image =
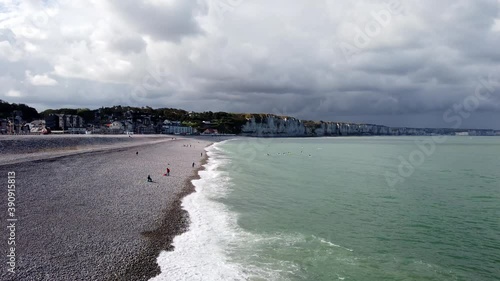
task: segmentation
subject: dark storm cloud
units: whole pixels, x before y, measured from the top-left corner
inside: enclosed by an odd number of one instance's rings
[[[379,115],[392,114],[424,114],[429,112],[444,111],[454,104],[473,94],[479,76],[486,76],[495,71],[495,63],[478,60],[470,39],[487,44],[484,49],[494,51],[495,46],[490,43],[495,37],[491,30],[498,11],[496,1],[485,1],[477,5],[470,1],[448,2],[444,5],[424,5],[418,4],[409,9],[407,17],[414,16],[421,18],[421,27],[412,29],[410,34],[398,34],[405,37],[404,43],[396,46],[383,46],[364,49],[352,64],[338,64],[329,69],[324,68],[325,62],[310,60],[310,54],[317,50],[304,48],[304,42],[295,44],[290,41],[281,49],[277,59],[272,57],[268,58],[271,63],[265,65],[248,62],[252,71],[248,74],[222,79],[208,79],[198,84],[204,92],[215,92],[232,93],[223,97],[239,104],[241,99],[240,95],[251,97],[258,96],[270,103],[286,104],[294,113],[301,114],[300,105],[305,105],[319,116],[333,116],[337,114]],[[491,103],[482,102],[477,111],[492,111]],[[294,96],[285,101],[278,98],[285,95]],[[254,104],[258,102],[250,98],[245,102]],[[285,56],[289,61],[279,59]],[[297,55],[303,51],[303,56]]]
[[[216,9],[219,0],[188,1],[172,0],[122,1],[95,1],[86,11],[86,4],[74,10],[68,9],[48,18],[47,27],[53,26],[60,20],[64,34],[57,29],[41,28],[37,38],[16,37],[17,50],[0,38],[0,86],[11,95],[23,94],[14,101],[32,102],[50,107],[61,104],[95,107],[116,103],[120,104],[180,107],[189,110],[220,110],[236,112],[267,112],[317,120],[352,121],[403,126],[446,126],[442,116],[446,111],[474,96],[478,85],[483,85],[482,95],[470,118],[464,121],[464,125],[482,127],[486,124],[498,128],[491,120],[500,116],[500,23],[499,2],[495,0],[422,1],[407,0],[399,2],[403,12],[391,14],[389,23],[378,25],[379,31],[367,37],[365,28],[378,22],[373,15],[387,12],[386,1],[356,1],[328,0],[316,2],[276,0],[246,0],[235,6],[226,6],[223,12]],[[57,79],[58,85],[42,88],[23,84],[28,69],[33,74]],[[156,67],[164,67],[164,72],[151,88],[143,85]],[[339,46],[342,42],[356,47],[356,53],[349,59]],[[138,100],[131,98],[136,87],[145,89],[143,98]],[[363,47],[355,46],[361,31],[369,41]],[[91,18],[80,23],[77,18]],[[66,16],[61,21],[56,15]],[[52,47],[52,42],[63,42]],[[82,17],[72,17],[77,12]]]
[[[110,2],[113,6],[116,12],[126,20],[131,28],[152,36],[157,40],[178,41],[183,37],[201,33],[201,30],[194,17],[199,13],[201,8],[199,2],[194,0],[176,1],[163,1],[164,5],[155,5],[146,1],[124,0],[111,0]]]

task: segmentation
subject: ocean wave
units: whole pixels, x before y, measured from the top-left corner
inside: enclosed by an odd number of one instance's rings
[[[216,144],[211,147],[207,148],[208,162],[205,166],[205,170],[199,171],[200,179],[191,181],[197,191],[183,198],[182,207],[189,213],[190,223],[188,231],[174,238],[173,245],[175,250],[170,252],[164,251],[158,256],[157,261],[161,269],[161,274],[151,279],[151,281],[178,280],[248,280],[240,265],[231,262],[226,253],[226,246],[237,242],[236,218],[220,203],[212,199],[223,197],[227,192],[227,183],[228,179],[226,174],[218,170],[219,166],[224,165],[227,161],[221,157]]]
[[[237,214],[229,210],[219,199],[225,198],[230,191],[230,175],[219,168],[229,164],[229,159],[221,146],[220,142],[207,148],[208,162],[205,166],[205,170],[199,171],[200,179],[191,181],[197,191],[183,198],[182,207],[189,213],[190,221],[189,230],[173,239],[174,251],[163,251],[156,260],[161,269],[161,274],[149,280],[151,281],[184,280],[279,280],[279,272],[262,265],[246,264],[236,261],[233,255],[234,251],[241,250],[249,245],[249,242],[258,240],[258,237],[239,228],[237,224]]]

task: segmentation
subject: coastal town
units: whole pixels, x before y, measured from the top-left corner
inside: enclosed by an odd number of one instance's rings
[[[21,109],[7,110],[6,102],[2,102],[3,106],[0,117],[0,134],[114,134],[162,134],[185,135],[237,135],[259,137],[302,137],[339,136],[415,136],[438,135],[477,136],[500,136],[500,130],[486,129],[389,127],[384,125],[326,121],[315,121],[301,120],[293,117],[270,114],[249,114],[218,112],[190,112],[178,109],[153,109],[149,107],[138,108],[115,106],[93,110],[85,109],[71,109],[47,110],[38,114],[32,107],[29,112],[26,105],[22,105]]]
[[[118,120],[111,120],[103,124],[85,123],[82,117],[77,115],[52,114],[43,119],[39,119],[29,122],[23,119],[21,115],[16,115],[11,119],[4,119],[0,120],[0,132],[3,134],[43,134],[56,133],[79,134],[175,134],[186,135],[199,134],[197,130],[192,127],[182,125],[180,121],[165,120],[160,123],[153,123],[149,115],[134,121],[130,119]],[[208,128],[200,133],[202,134],[217,134],[217,130]],[[207,122],[207,128],[210,123]]]
[[[213,127],[211,121],[202,121],[200,126],[195,127],[186,125],[186,122],[182,122],[178,120],[172,120],[155,118],[150,114],[139,113],[132,110],[125,111],[123,114],[112,113],[106,114],[103,109],[92,111],[91,117],[87,114],[82,115],[76,114],[52,113],[40,114],[37,119],[30,116],[25,116],[22,110],[14,110],[10,112],[2,112],[3,116],[9,116],[6,118],[0,118],[0,134],[109,134],[164,134],[187,135],[196,135],[205,134],[214,135],[223,134]]]

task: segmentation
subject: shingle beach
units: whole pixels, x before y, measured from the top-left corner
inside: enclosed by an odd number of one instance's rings
[[[148,137],[135,136],[131,137],[43,136],[18,137],[0,136],[0,173],[7,183],[7,172],[14,171],[16,175],[16,260],[16,274],[8,273],[4,265],[0,274],[0,280],[146,280],[160,273],[156,259],[161,250],[172,250],[172,238],[186,229],[189,219],[187,214],[180,206],[181,198],[194,190],[190,182],[205,160],[205,148],[213,142],[215,138],[175,138],[162,136]],[[7,245],[8,231],[2,231],[2,253]],[[1,199],[7,198],[7,188],[1,188]],[[5,230],[6,212],[2,209],[1,218]],[[167,166],[171,169],[170,176],[164,176]],[[149,174],[154,182],[146,181]],[[6,199],[2,206],[6,208]]]

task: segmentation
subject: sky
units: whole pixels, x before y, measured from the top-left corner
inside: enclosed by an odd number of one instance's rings
[[[103,106],[121,105],[182,108],[186,110],[270,113],[312,120],[356,122],[411,127],[486,128],[500,129],[500,0],[196,0],[22,0],[0,0],[0,99],[13,103],[25,103],[39,110],[65,107],[94,109]]]

